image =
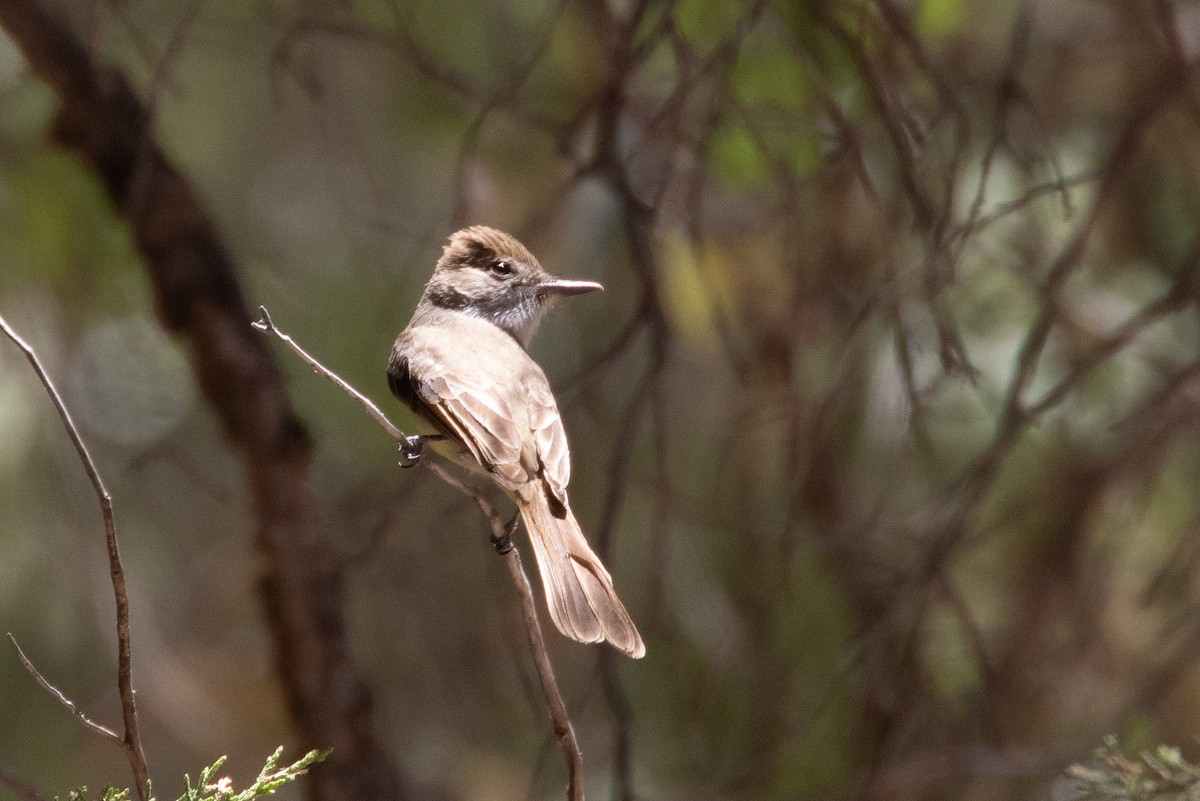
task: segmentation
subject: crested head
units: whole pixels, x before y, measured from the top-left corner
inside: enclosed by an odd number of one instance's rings
[[[514,237],[500,230],[486,226],[474,225],[457,231],[450,235],[437,266],[437,270],[452,269],[467,266],[481,266],[494,259],[506,259],[512,262],[518,262],[541,273],[541,266],[529,250]]]
[[[558,279],[546,272],[527,248],[509,234],[487,226],[472,226],[458,231],[450,236],[422,298],[419,311],[447,310],[485,319],[506,331],[526,347],[552,301],[560,296],[600,289],[600,285],[593,282]]]

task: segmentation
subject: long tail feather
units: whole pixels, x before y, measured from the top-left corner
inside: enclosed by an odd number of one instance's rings
[[[567,508],[564,518],[554,517],[543,494],[535,491],[518,495],[517,502],[530,539],[543,582],[551,618],[564,635],[581,642],[598,642],[606,640],[619,650],[632,658],[641,658],[645,653],[644,643],[614,589],[610,575],[588,544],[571,510]]]

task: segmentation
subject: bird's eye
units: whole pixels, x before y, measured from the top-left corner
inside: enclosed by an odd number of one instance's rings
[[[491,262],[488,266],[488,270],[490,274],[498,278],[506,278],[512,274],[513,270],[511,263],[505,260],[498,260]]]

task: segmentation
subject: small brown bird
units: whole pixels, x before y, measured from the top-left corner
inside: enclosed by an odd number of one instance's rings
[[[532,254],[512,236],[485,226],[473,226],[452,234],[408,326],[397,337],[388,362],[389,385],[393,393],[436,430],[437,435],[415,437],[401,448],[407,458],[415,461],[427,439],[452,460],[470,470],[488,474],[516,504],[528,532],[542,579],[552,620],[564,635],[581,642],[607,641],[627,655],[638,659],[646,653],[643,641],[614,590],[610,574],[587,543],[567,499],[570,459],[562,422],[546,375],[526,351],[530,340],[552,302],[557,298],[603,289],[599,283],[557,278],[544,271]]]

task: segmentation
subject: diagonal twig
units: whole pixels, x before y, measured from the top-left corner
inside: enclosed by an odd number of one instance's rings
[[[45,678],[27,656],[11,633],[7,633],[6,636],[17,652],[18,657],[26,669],[41,686],[60,701],[64,706],[88,728],[105,738],[110,740],[119,746],[124,748],[124,740],[120,735],[111,729],[91,719],[68,697],[58,688]]]
[[[361,404],[378,424],[384,428],[397,442],[407,439],[406,435],[387,418],[377,405],[340,377],[327,368],[305,350],[290,336],[276,328],[266,308],[260,305],[258,309],[262,317],[251,325],[261,331],[273,334],[283,342],[305,361],[317,374],[329,380]]]
[[[144,801],[149,798],[149,772],[140,737],[134,690],[132,685],[131,648],[128,601],[123,568],[120,556],[111,497],[88,450],[61,397],[34,350],[1,316],[0,330],[23,351],[53,403],[76,450],[98,497],[103,518],[110,571],[116,604],[118,648],[118,685],[125,731],[123,737],[90,721],[59,691],[41,676],[18,647],[21,660],[39,682],[63,701],[89,728],[114,738],[125,750],[134,775],[139,797]],[[17,642],[9,635],[15,647]]]
[[[516,548],[511,541],[509,530],[496,508],[477,490],[460,480],[427,456],[421,463],[425,465],[444,482],[473,500],[479,507],[491,528],[491,541],[503,559],[519,595],[528,641],[536,670],[550,713],[554,732],[560,744],[568,769],[568,801],[584,801],[582,781],[582,757],[572,724],[547,651],[531,586]],[[353,398],[398,442],[407,441],[407,436],[385,416],[376,404],[320,362],[274,324],[266,308],[259,305],[260,319],[252,324],[254,328],[279,338],[319,375],[329,380]]]

